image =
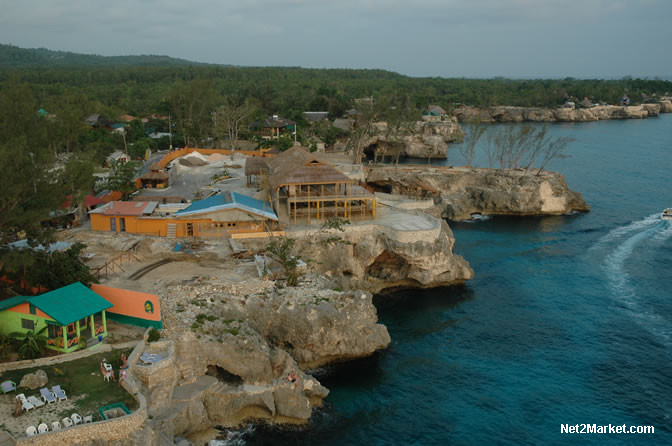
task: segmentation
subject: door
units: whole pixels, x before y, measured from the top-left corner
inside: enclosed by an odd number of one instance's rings
[[[120,232],[126,232],[125,218],[121,217],[119,220],[120,220]]]
[[[193,229],[193,223],[187,223],[187,236],[193,237],[194,234]]]
[[[116,232],[116,218],[110,218],[110,228],[111,232]]]

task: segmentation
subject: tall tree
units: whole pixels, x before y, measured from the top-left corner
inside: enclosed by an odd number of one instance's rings
[[[480,139],[486,132],[489,125],[478,120],[466,123],[466,134],[463,143],[459,146],[459,150],[469,167],[473,169],[473,164],[476,151],[476,147]]]
[[[106,184],[108,189],[121,192],[123,200],[127,200],[131,193],[135,192],[136,188],[135,178],[139,170],[139,168],[135,162],[131,161],[128,162],[114,161],[111,166],[110,173]]]
[[[216,109],[213,116],[215,129],[215,133],[217,137],[226,139],[231,150],[231,158],[234,159],[234,152],[241,135],[247,132],[252,119],[256,111],[256,107],[248,101],[242,101],[227,97],[222,105]]]

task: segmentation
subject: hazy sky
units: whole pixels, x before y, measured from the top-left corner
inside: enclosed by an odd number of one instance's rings
[[[284,65],[313,67],[383,68],[414,76],[517,77],[573,77],[672,76],[672,59],[669,48],[672,37],[672,0],[162,0],[127,0],[105,1],[81,0],[0,0],[0,42],[26,47],[39,47],[105,55],[162,54],[196,61],[240,65]]]

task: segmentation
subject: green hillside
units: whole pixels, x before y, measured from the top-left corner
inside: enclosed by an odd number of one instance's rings
[[[70,66],[173,66],[196,65],[208,65],[187,60],[158,55],[118,56],[107,56],[84,54],[62,51],[56,51],[43,48],[22,48],[12,45],[0,44],[0,68],[43,67]]]

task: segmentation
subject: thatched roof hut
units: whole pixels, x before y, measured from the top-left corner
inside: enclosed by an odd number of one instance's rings
[[[273,158],[269,161],[271,173],[269,180],[270,184],[274,190],[286,185],[313,184],[351,183],[355,182],[331,166],[323,162],[312,155],[302,147],[295,146]]]

